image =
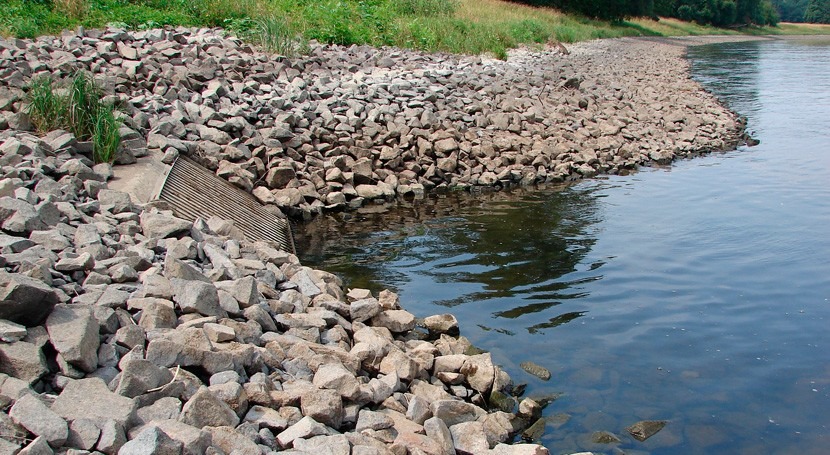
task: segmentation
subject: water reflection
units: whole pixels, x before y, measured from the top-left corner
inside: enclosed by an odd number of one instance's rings
[[[532,191],[521,189],[479,195],[451,194],[425,200],[394,203],[394,207],[376,208],[352,214],[335,214],[301,227],[297,235],[298,250],[304,252],[303,263],[326,263],[326,270],[346,276],[350,286],[364,286],[377,291],[381,287],[402,288],[416,276],[427,277],[435,285],[450,284],[431,304],[447,307],[476,305],[475,311],[487,311],[497,318],[516,319],[526,315],[546,312],[566,300],[587,297],[581,285],[600,279],[601,261],[591,263],[587,271],[592,275],[562,279],[576,270],[595,242],[600,218],[597,187],[581,186],[577,187],[555,187]],[[552,315],[547,323],[539,324],[537,317],[525,328],[532,333],[568,322],[586,313],[579,311]],[[415,306],[414,311],[431,310]],[[506,328],[499,333],[514,333]]]
[[[720,100],[731,109],[745,116],[751,117],[759,112],[761,108],[759,100],[759,67],[758,62],[764,49],[771,44],[767,42],[754,41],[696,46],[689,48],[688,54],[691,64],[693,77],[711,91],[718,94]]]

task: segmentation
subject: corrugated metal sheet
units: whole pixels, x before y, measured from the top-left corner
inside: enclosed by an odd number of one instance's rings
[[[160,191],[159,199],[168,203],[178,217],[192,221],[199,217],[207,219],[213,216],[232,221],[248,240],[267,240],[275,242],[285,251],[295,253],[294,243],[289,222],[276,216],[270,212],[250,194],[217,176],[186,156],[180,156],[173,165]]]

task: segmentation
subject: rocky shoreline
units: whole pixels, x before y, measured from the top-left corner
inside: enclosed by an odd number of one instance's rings
[[[242,238],[229,222],[217,219],[188,222],[109,187],[114,167],[89,161],[89,147],[63,130],[36,137],[25,112],[24,89],[37,74],[62,79],[83,68],[105,85],[126,114],[118,165],[144,159],[170,161],[185,153],[274,208],[300,218],[395,197],[421,197],[428,191],[570,180],[602,173],[625,173],[639,166],[733,147],[743,139],[743,123],[688,78],[682,46],[639,40],[602,41],[540,51],[516,50],[507,62],[388,49],[311,45],[311,56],[295,59],[273,58],[215,30],[85,31],[35,40],[0,40],[0,266],[0,453],[160,453],[505,454],[543,454],[548,450],[536,444],[507,444],[525,429],[539,427],[540,404],[522,396],[506,373],[460,335],[453,315],[439,315],[420,320],[402,308],[395,293],[345,289],[336,275],[302,266],[294,255]]]

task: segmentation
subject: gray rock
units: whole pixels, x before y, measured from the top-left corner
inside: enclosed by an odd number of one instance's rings
[[[96,444],[99,438],[101,431],[95,423],[87,419],[76,419],[70,423],[69,428],[68,438],[66,442],[66,446],[84,450],[91,450]]]
[[[211,445],[228,454],[235,453],[247,455],[260,455],[262,452],[258,445],[249,437],[238,430],[231,427],[209,427],[205,429],[210,432],[211,440]],[[254,432],[251,436],[255,438],[258,435]]]
[[[230,406],[219,398],[207,388],[203,387],[198,390],[195,395],[188,400],[184,405],[180,416],[178,420],[186,424],[199,428],[206,426],[236,426],[239,422],[239,418]]]
[[[7,343],[12,343],[23,339],[27,335],[27,331],[26,327],[6,320],[0,319],[0,341]]]
[[[175,420],[163,419],[153,421],[151,425],[160,429],[172,439],[181,443],[183,448],[183,453],[187,455],[200,455],[205,453],[211,444],[211,436],[210,432],[197,428]]]
[[[97,198],[102,207],[108,209],[111,213],[115,214],[132,211],[132,202],[129,194],[124,192],[106,189],[102,189],[97,193]]]
[[[455,455],[455,449],[451,433],[444,421],[436,417],[431,417],[425,421],[423,425],[427,436],[436,442],[440,445],[444,454],[451,455]]]
[[[424,327],[428,329],[433,335],[446,334],[456,336],[459,332],[458,322],[455,316],[451,314],[444,314],[440,315],[435,315],[424,318]]]
[[[292,447],[295,440],[302,438],[307,439],[314,436],[330,434],[330,429],[325,425],[318,422],[309,416],[305,416],[299,421],[277,435],[277,440],[282,447],[287,448]]]
[[[394,425],[394,420],[385,414],[364,408],[360,410],[356,426],[355,431],[360,432],[367,429],[374,430],[381,430],[393,427]]]
[[[386,327],[392,332],[398,333],[410,331],[415,327],[415,316],[404,310],[385,310],[373,317],[371,321],[371,325],[376,326]]]
[[[181,233],[187,232],[192,228],[192,223],[187,221],[165,213],[144,211],[140,216],[140,222],[144,235],[151,238],[166,238]]]
[[[9,411],[9,416],[18,424],[37,436],[43,436],[49,443],[53,447],[60,447],[65,443],[68,437],[68,427],[67,422],[38,399],[31,395],[24,395],[18,399]]]
[[[97,450],[108,455],[115,455],[127,441],[123,426],[115,421],[113,420],[107,420],[103,422],[98,422],[101,426],[101,433],[96,446]]]
[[[431,403],[430,405],[433,416],[440,419],[449,427],[459,423],[475,421],[486,414],[484,410],[471,403],[458,400],[439,400]]]
[[[450,431],[452,435],[454,445],[456,452],[473,454],[484,453],[489,449],[489,446],[483,424],[477,421],[475,422],[465,422],[450,426]]]
[[[64,257],[54,265],[55,270],[63,272],[88,271],[94,267],[95,261],[90,253],[83,253],[79,255],[68,255]]]
[[[147,330],[167,328],[175,328],[177,324],[177,319],[172,301],[161,299],[146,299],[149,301],[144,304],[139,321],[139,326]]]
[[[351,302],[349,306],[350,315],[352,322],[364,322],[374,317],[380,313],[382,309],[379,302],[374,298],[365,298],[367,299],[362,299]]]
[[[9,344],[0,343],[0,372],[22,380],[30,384],[34,382],[48,372],[45,358],[39,346],[34,344],[21,341]]]
[[[207,283],[211,283],[211,281],[202,273],[183,261],[169,255],[165,258],[164,265],[164,278],[171,279],[175,278],[192,281],[201,281]]]
[[[173,375],[169,370],[157,366],[149,361],[142,359],[133,359],[121,363],[122,370],[119,382],[114,391],[123,396],[133,398],[148,392],[150,390],[166,384],[172,381]]]
[[[154,426],[150,426],[143,430],[133,439],[123,445],[118,452],[119,455],[181,455],[183,447],[182,443],[171,438],[159,428]]]
[[[58,295],[50,286],[39,280],[20,274],[0,274],[0,284],[4,285],[0,291],[0,318],[30,327],[40,324],[52,310],[59,300]]]
[[[47,319],[46,326],[52,344],[67,363],[86,372],[92,372],[96,370],[98,365],[97,353],[100,341],[98,336],[99,326],[93,315],[90,307],[82,306],[72,306],[60,305],[55,307]]]
[[[483,394],[488,394],[492,387],[495,377],[495,368],[492,362],[490,353],[481,354],[470,356],[466,359],[459,372],[465,375],[470,386],[475,390]]]
[[[246,422],[250,422],[255,424],[260,428],[267,428],[275,432],[281,432],[287,428],[289,423],[286,417],[281,414],[276,410],[257,405],[253,405],[247,412],[243,420]]]
[[[123,427],[135,419],[137,406],[133,399],[127,398],[111,392],[103,381],[97,378],[86,378],[69,382],[50,408],[60,416],[68,420],[87,418],[102,426],[109,420],[113,420]]]
[[[137,419],[140,424],[148,424],[153,421],[169,420],[178,418],[181,412],[182,404],[178,398],[174,397],[164,397],[152,404],[138,409],[137,412]],[[177,438],[168,432],[166,433],[172,437]]]
[[[351,445],[348,439],[345,435],[331,435],[329,436],[322,435],[312,437],[308,439],[294,439],[294,448],[305,453],[320,455],[332,455],[347,454],[351,453]]]
[[[215,284],[217,288],[225,291],[232,295],[237,301],[241,309],[243,309],[258,303],[260,299],[256,279],[252,276],[248,276],[243,278],[231,281],[222,281]]]
[[[339,428],[342,422],[343,416],[343,405],[342,398],[337,391],[323,389],[312,393],[304,394],[301,398],[301,408],[304,415],[313,419],[318,422],[333,428]]]
[[[212,284],[199,281],[185,280],[174,278],[170,280],[174,293],[173,300],[179,307],[183,313],[197,313],[207,316],[225,317],[227,315],[221,307],[219,303],[219,298],[217,290]]]

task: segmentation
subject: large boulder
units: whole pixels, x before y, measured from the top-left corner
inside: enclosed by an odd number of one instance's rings
[[[0,319],[4,319],[30,327],[38,325],[47,317],[59,300],[58,294],[48,285],[42,281],[20,274],[0,273]]]
[[[92,312],[91,308],[86,306],[76,306],[60,305],[55,307],[47,319],[46,326],[52,344],[65,361],[71,365],[85,372],[92,372],[96,370],[98,365],[98,358],[97,353],[100,342],[98,334],[99,330],[99,325]]]

